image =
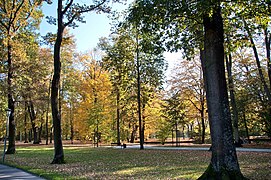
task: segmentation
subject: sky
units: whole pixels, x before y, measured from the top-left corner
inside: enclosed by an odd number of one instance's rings
[[[110,30],[111,26],[110,24],[111,20],[107,17],[108,15],[103,13],[101,14],[97,14],[94,12],[84,13],[86,23],[78,23],[79,27],[70,30],[71,33],[75,35],[77,47],[77,51],[85,52],[95,48],[101,37],[108,37],[110,34]],[[41,36],[43,36],[50,32],[52,33],[56,33],[56,26],[48,24],[45,18],[47,16],[51,16],[56,17],[57,11],[57,1],[53,1],[53,2],[50,6],[45,2],[42,8],[44,15],[45,15],[41,24],[40,29]],[[163,54],[168,63],[168,69],[165,75],[168,78],[170,78],[171,71],[176,63],[178,62],[181,57],[181,53],[171,53],[167,52]],[[111,3],[113,10],[121,11],[126,9],[133,0],[127,0],[126,6],[122,4],[116,3]],[[83,3],[88,0],[77,0]]]
[[[74,29],[70,29],[70,32],[75,35],[77,47],[77,50],[83,52],[95,48],[101,37],[107,37],[110,33],[111,24],[110,26],[110,20],[105,13],[97,14],[94,12],[89,12],[91,13],[87,13],[83,14],[85,22],[87,23],[78,23],[79,27],[78,27]],[[56,33],[57,30],[55,25],[52,25],[48,24],[45,18],[47,16],[51,16],[56,17],[57,11],[57,1],[52,1],[54,2],[50,5],[44,2],[44,4],[42,8],[44,15],[45,15],[42,21],[40,28],[40,32],[42,36],[43,36],[50,32],[55,33]],[[111,5],[114,10],[122,11],[123,10],[127,8],[128,8],[128,3],[125,5],[117,3],[112,3]],[[79,0],[80,2],[84,3],[83,0]],[[127,2],[132,2],[132,0],[128,0]]]

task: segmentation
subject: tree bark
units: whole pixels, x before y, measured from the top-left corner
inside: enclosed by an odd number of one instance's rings
[[[33,102],[30,100],[28,106],[28,110],[31,122],[33,132],[34,136],[34,139],[33,144],[39,144],[38,133],[35,121],[36,121],[36,114],[35,114]]]
[[[119,146],[121,145],[120,140],[120,92],[118,86],[117,88],[117,93],[116,91],[117,97],[116,96],[117,110],[117,145]]]
[[[24,143],[28,143],[27,134],[27,103],[25,99],[24,106],[25,104],[25,109],[24,114],[25,112],[24,121],[24,139],[25,139]]]
[[[228,98],[225,74],[224,57],[224,50],[223,43],[224,41],[223,22],[221,14],[221,9],[218,2],[215,8],[214,6],[212,15],[207,14],[203,17],[204,33],[204,53],[202,66],[205,74],[205,80],[207,101],[208,113],[210,125],[212,144],[212,156],[210,165],[205,172],[199,179],[244,179],[239,166],[233,139],[231,120]]]
[[[15,149],[15,122],[14,115],[15,105],[15,101],[13,100],[12,83],[13,70],[12,65],[12,47],[10,43],[10,40],[8,40],[8,76],[7,80],[8,86],[8,107],[10,111],[9,120],[9,139],[8,148],[6,152],[6,154],[14,154],[16,150]]]
[[[234,90],[234,86],[232,72],[232,58],[230,53],[229,56],[226,56],[226,62],[228,78],[228,83],[230,95],[230,103],[232,108],[233,126],[234,137],[235,141],[235,146],[237,147],[242,147],[239,135],[238,121],[238,112],[236,104]]]
[[[64,28],[63,23],[62,4],[62,0],[58,0],[58,11],[57,9],[58,15],[58,25],[57,36],[56,41],[54,47],[54,73],[52,81],[51,92],[51,104],[53,120],[53,124],[54,132],[53,130],[54,136],[54,158],[52,162],[52,164],[60,164],[65,163],[64,160],[64,154],[61,135],[61,118],[58,107],[58,102],[60,79],[61,68],[60,55],[60,51],[63,35]]]
[[[201,143],[204,144],[205,142],[205,135],[206,131],[205,124],[205,119],[204,115],[205,107],[204,108],[205,101],[205,97],[204,95],[206,91],[205,82],[204,84],[205,80],[205,74],[207,74],[203,71],[205,71],[202,67],[202,72],[200,76],[200,79],[203,79],[202,88],[201,90],[200,88],[200,101],[201,107],[200,111],[201,117],[201,124],[202,128],[201,133]],[[200,50],[200,58],[202,64],[203,62],[203,52],[204,54],[203,50]],[[202,34],[204,33],[199,33]]]
[[[244,110],[243,114],[243,118],[245,129],[247,139],[249,144],[250,144],[249,131],[248,129],[246,117],[245,110]]]
[[[268,30],[266,27],[264,30],[265,39],[266,51],[267,64],[268,72],[269,83],[269,87],[271,87],[271,63],[270,50],[271,38],[271,34],[267,32],[269,31]]]
[[[73,105],[70,101],[70,131],[71,135],[70,140],[71,140],[71,144],[73,144],[74,136],[74,122],[73,109]]]
[[[256,62],[259,75],[260,79],[264,89],[266,95],[268,100],[268,104],[271,105],[271,93],[269,89],[265,80],[263,72],[260,61],[256,46],[253,39],[252,35],[248,26],[245,20],[243,18],[244,26],[248,34],[250,40],[250,44],[251,43],[255,58]]]
[[[141,85],[140,74],[140,70],[139,53],[139,49],[138,45],[139,47],[138,36],[136,39],[137,46],[136,49],[136,61],[137,77],[137,95],[138,111],[139,127],[140,144],[140,149],[144,149],[144,134],[142,124],[141,107]]]
[[[50,98],[51,84],[51,80],[50,80],[48,92],[48,100],[47,104],[46,117],[45,127],[46,125],[45,129],[46,127],[46,145],[48,145],[49,135],[49,129],[48,125],[49,121],[49,114],[50,102]]]

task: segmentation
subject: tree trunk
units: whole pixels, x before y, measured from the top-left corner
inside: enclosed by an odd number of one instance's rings
[[[142,123],[141,110],[141,87],[140,70],[139,53],[139,47],[138,36],[137,34],[136,41],[136,61],[137,77],[137,94],[138,110],[139,127],[140,144],[140,149],[144,149],[144,135]]]
[[[36,115],[34,109],[33,103],[30,99],[28,106],[28,110],[31,122],[32,128],[34,135],[34,139],[33,144],[39,144],[38,133],[38,132],[35,121],[36,121]]]
[[[268,104],[271,105],[271,94],[264,77],[260,61],[256,47],[251,33],[249,28],[245,20],[243,18],[244,25],[249,37],[250,41],[250,42],[252,45],[252,47],[256,61],[258,71],[261,82],[264,88],[264,90],[268,100]]]
[[[56,41],[54,47],[54,73],[52,81],[51,92],[51,106],[53,119],[54,137],[54,158],[52,162],[52,164],[60,164],[64,163],[64,154],[61,136],[61,118],[58,107],[58,102],[60,79],[61,68],[60,55],[60,51],[63,35],[64,28],[63,23],[62,4],[62,0],[58,0],[58,25],[57,36]]]
[[[201,133],[201,143],[204,144],[205,142],[205,129],[206,131],[205,124],[205,119],[204,115],[205,107],[204,108],[205,100],[205,96],[206,88],[204,84],[205,80],[205,76],[206,72],[205,74],[203,67],[202,69],[203,75],[201,72],[200,77],[200,79],[203,79],[203,83],[201,80],[202,88],[200,90],[200,99],[201,107],[200,111],[201,117],[201,124],[202,128]],[[203,62],[203,50],[200,50],[200,58],[202,64]],[[200,32],[199,32],[199,34],[204,34]]]
[[[10,111],[9,120],[9,139],[8,148],[6,152],[6,154],[14,154],[15,152],[15,121],[14,117],[15,105],[15,101],[13,100],[12,83],[13,70],[12,65],[12,47],[9,39],[8,44],[8,76],[7,80],[8,86],[8,107]]]
[[[27,138],[29,138],[29,142],[33,141],[32,140],[32,129],[30,129],[28,135],[29,133],[29,137]]]
[[[73,114],[72,107],[72,103],[70,103],[70,131],[71,135],[70,140],[71,140],[71,144],[73,144],[74,136],[74,122],[73,117],[74,119]]]
[[[267,32],[269,31],[268,30],[266,27],[264,30],[265,39],[266,51],[267,65],[268,71],[269,83],[270,88],[271,86],[271,63],[270,50],[271,38],[271,34]]]
[[[238,112],[236,104],[234,90],[234,86],[232,74],[232,58],[230,53],[229,56],[226,56],[226,62],[228,78],[228,83],[230,95],[230,101],[232,109],[233,124],[233,128],[235,144],[236,147],[240,147],[242,146],[239,135],[238,122]]]
[[[25,100],[24,104],[25,106],[25,110],[24,114],[25,112],[24,123],[24,139],[25,139],[24,143],[28,143],[27,134],[27,102]]]
[[[50,144],[52,144],[53,138],[53,129],[54,129],[52,125],[50,128]]]
[[[178,147],[179,146],[178,141],[179,141],[178,132],[178,124],[176,120],[175,123],[175,135],[176,143],[176,147]]]
[[[249,132],[248,128],[247,123],[245,112],[244,110],[243,114],[243,118],[245,129],[247,139],[249,144],[250,144]]]
[[[224,39],[223,34],[223,21],[221,15],[221,9],[218,3],[213,9],[211,16],[209,14],[204,16],[203,21],[205,33],[204,34],[204,54],[202,67],[203,67],[205,75],[205,79],[207,103],[211,134],[212,144],[212,156],[210,165],[205,172],[199,179],[243,179],[238,162],[235,148],[233,138],[231,120],[228,98],[225,74],[224,57],[224,50],[223,43]]]
[[[121,145],[120,140],[120,92],[118,86],[117,88],[117,93],[116,91],[117,95],[116,99],[117,107],[117,145],[119,146]]]
[[[51,80],[50,80],[48,92],[48,100],[47,104],[46,117],[45,127],[46,125],[45,129],[46,127],[46,145],[48,145],[49,135],[49,129],[48,125],[49,121],[49,114],[50,102],[50,98],[51,84]]]
[[[42,141],[41,139],[43,126],[43,117],[41,120],[42,122],[40,128],[38,130],[38,140],[40,144]]]
[[[205,128],[206,130],[205,126],[204,111],[204,106],[203,109],[202,108],[200,112],[201,116],[201,124],[202,128],[201,137],[201,143],[204,144],[205,142]]]

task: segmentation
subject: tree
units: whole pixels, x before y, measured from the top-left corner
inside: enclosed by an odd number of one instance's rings
[[[40,10],[38,9],[42,1],[31,1],[17,0],[7,1],[5,0],[0,2],[0,27],[4,41],[5,46],[7,55],[7,60],[8,72],[7,81],[8,107],[11,111],[9,118],[9,143],[8,148],[6,152],[8,154],[15,154],[15,121],[14,117],[15,103],[14,99],[12,86],[14,85],[12,81],[14,72],[14,53],[13,48],[15,45],[16,37],[20,32],[24,28],[27,26],[31,27],[32,26],[36,26],[38,20],[41,16]]]
[[[59,164],[64,163],[64,155],[62,142],[61,135],[61,117],[59,112],[58,101],[59,92],[60,78],[61,67],[60,54],[60,50],[63,38],[63,33],[65,28],[69,26],[74,28],[77,26],[75,22],[84,22],[82,15],[84,13],[93,11],[98,12],[103,12],[107,13],[110,12],[110,8],[107,5],[108,1],[106,0],[94,1],[94,4],[90,5],[83,5],[77,4],[72,0],[68,0],[64,6],[62,0],[58,0],[57,19],[52,17],[48,17],[48,22],[57,25],[57,33],[55,42],[54,47],[54,73],[52,81],[51,96],[51,104],[53,120],[54,132],[54,148],[55,152],[54,157],[52,164]]]
[[[171,87],[171,91],[178,92],[182,94],[183,101],[188,101],[198,113],[201,121],[200,120],[199,128],[199,132],[201,135],[201,143],[205,143],[206,123],[206,119],[205,115],[206,107],[206,102],[204,84],[203,79],[203,75],[199,59],[199,57],[195,57],[195,59],[188,61],[184,60],[177,65],[175,69],[172,70],[173,75],[169,82],[170,82]]]
[[[223,44],[224,40],[223,21],[221,13],[221,1],[207,2],[188,2],[184,1],[177,3],[174,1],[161,1],[157,2],[149,1],[136,1],[131,11],[130,19],[137,21],[138,16],[142,19],[144,30],[150,30],[156,32],[166,31],[167,36],[177,35],[172,38],[175,42],[168,39],[165,41],[169,48],[175,50],[181,48],[189,52],[186,56],[191,57],[195,51],[190,51],[196,47],[203,51],[202,58],[202,66],[206,90],[208,113],[210,125],[212,142],[212,156],[210,165],[205,172],[199,179],[220,179],[224,178],[235,179],[244,179],[239,166],[233,139],[231,120],[227,91],[227,87],[225,75],[224,58],[224,48]],[[145,14],[139,16],[136,12],[145,12]],[[204,32],[204,36],[200,38],[201,32]],[[202,39],[204,44],[199,43]],[[167,17],[162,20],[161,17]],[[183,44],[178,43],[181,41]]]
[[[167,117],[170,125],[171,125],[172,129],[172,140],[173,138],[173,131],[175,128],[176,146],[178,146],[178,140],[179,142],[178,135],[179,129],[178,129],[180,124],[182,124],[184,127],[185,109],[185,105],[182,101],[179,92],[173,94],[170,98],[166,99],[166,104],[165,109],[166,119]]]
[[[106,54],[102,59],[104,66],[110,73],[110,77],[113,87],[113,93],[115,94],[116,102],[116,118],[117,140],[117,144],[120,145],[121,143],[121,134],[120,129],[121,129],[120,125],[121,121],[121,116],[123,108],[121,106],[125,97],[127,97],[127,91],[129,84],[129,73],[134,64],[130,61],[132,60],[134,55],[132,49],[134,49],[134,43],[129,36],[129,35],[125,29],[119,29],[116,35],[112,35],[109,40],[105,39],[100,39],[99,47],[103,50]],[[112,40],[113,45],[110,44]]]
[[[223,41],[224,43],[223,21],[221,15],[221,8],[219,2],[212,7],[213,12],[211,16],[205,14],[203,18],[204,32],[204,57],[202,65],[205,73],[206,81],[205,80],[208,111],[211,132],[212,144],[212,160],[207,170],[199,179],[206,179],[212,177],[218,179],[225,177],[237,179],[242,179],[243,177],[240,171],[235,148],[233,142],[233,138],[231,121],[226,83],[224,61],[224,52]]]
[[[132,133],[133,135],[137,128],[139,129],[140,145],[140,149],[143,149],[144,139],[144,121],[146,116],[144,114],[148,103],[150,94],[157,91],[161,88],[164,70],[166,69],[166,63],[165,65],[161,49],[155,49],[152,43],[155,37],[138,30],[136,24],[125,21],[120,24],[115,33],[116,35],[114,42],[115,43],[111,49],[107,49],[107,55],[104,59],[105,63],[108,67],[110,72],[112,72],[114,83],[116,85],[117,99],[117,119],[119,119],[119,106],[120,86],[130,91],[130,101],[136,98],[137,106],[138,125],[132,126]],[[99,44],[104,47],[107,47],[103,41]],[[127,77],[129,82],[127,84]],[[134,109],[132,106],[130,110]]]

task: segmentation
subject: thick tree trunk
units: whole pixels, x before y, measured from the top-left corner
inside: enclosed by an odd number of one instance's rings
[[[223,43],[224,39],[223,34],[223,21],[221,15],[221,10],[219,4],[218,6],[213,8],[212,16],[206,15],[203,20],[204,28],[205,32],[204,37],[204,52],[203,63],[202,65],[204,70],[206,83],[206,91],[208,112],[210,125],[212,144],[212,156],[210,165],[205,172],[199,179],[243,179],[239,166],[233,139],[231,120],[228,98],[225,74],[224,57],[224,50]]]
[[[58,107],[58,102],[60,79],[61,68],[60,55],[60,51],[63,35],[64,28],[63,26],[62,1],[63,0],[58,0],[58,25],[57,36],[56,41],[54,47],[54,73],[52,81],[51,92],[51,105],[53,120],[53,124],[54,132],[53,130],[54,136],[54,158],[52,162],[52,164],[60,164],[64,163],[64,154],[61,135],[61,118]]]
[[[230,95],[230,101],[232,109],[233,124],[233,128],[235,144],[236,147],[242,147],[239,135],[238,120],[238,112],[236,104],[234,90],[234,86],[232,74],[232,58],[230,53],[229,56],[226,56],[226,62],[228,78],[228,83]]]
[[[13,69],[12,66],[12,47],[10,43],[10,41],[8,41],[8,76],[7,80],[8,86],[8,107],[10,111],[9,122],[9,139],[8,148],[6,152],[6,154],[14,154],[15,152],[15,122],[14,115],[15,107],[15,103],[13,99],[12,84]]]

